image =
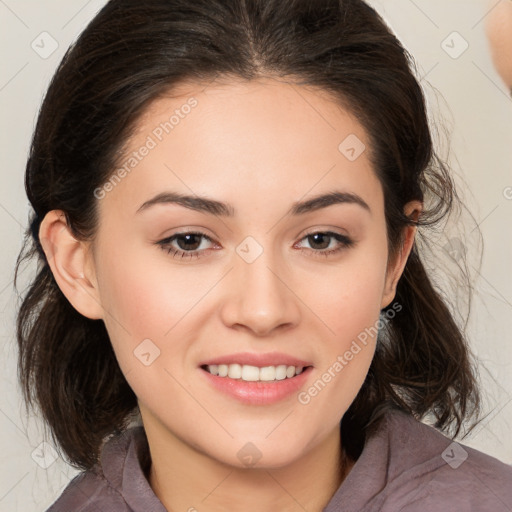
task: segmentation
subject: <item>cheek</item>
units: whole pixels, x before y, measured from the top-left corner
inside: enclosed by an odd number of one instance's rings
[[[135,340],[141,337],[153,337],[160,339],[167,335],[195,304],[209,287],[203,276],[189,271],[183,266],[172,263],[172,255],[168,255],[158,247],[144,247],[142,242],[135,241],[123,248],[115,244],[105,248],[105,257],[101,263],[101,299],[104,306],[108,311],[108,323],[115,329],[124,328]]]
[[[188,297],[192,292],[182,293],[171,285],[173,279],[164,279],[156,267],[149,268],[144,265],[137,266],[136,260],[126,259],[122,266],[110,268],[109,280],[107,284],[110,313],[104,321],[119,365],[128,383],[139,399],[146,403],[152,403],[157,410],[162,404],[161,391],[174,396],[181,391],[174,378],[182,382],[188,349],[186,336],[183,336],[182,321],[193,303]],[[169,412],[178,413],[178,403],[168,404]],[[131,269],[128,273],[124,268],[125,265]]]
[[[373,357],[379,328],[382,327],[380,319],[380,309],[386,269],[386,241],[383,237],[379,242],[354,251],[353,256],[329,275],[325,275],[322,281],[326,286],[317,286],[309,297],[312,303],[318,304],[317,315],[328,328],[325,332],[321,363],[318,368],[315,382],[299,398],[299,403],[320,410],[334,422],[351,404],[364,381]],[[329,293],[324,292],[329,286]]]
[[[310,304],[315,304],[315,313],[330,328],[331,337],[341,348],[366,328],[374,324],[379,316],[386,275],[386,269],[387,255],[385,238],[380,243],[366,244],[355,250],[339,264],[324,272],[311,274],[308,279],[307,296]]]
[[[173,329],[186,314],[193,303],[194,293],[175,278],[180,275],[166,275],[165,269],[147,261],[147,248],[144,252],[133,244],[123,249],[121,245],[113,243],[104,250],[105,256],[99,266],[99,281],[101,302],[106,312],[104,321],[116,355],[123,372],[128,376],[133,369],[132,377],[140,371],[144,365],[139,352],[150,353],[150,358],[160,362],[167,351],[179,352],[179,345],[166,343],[173,337]]]

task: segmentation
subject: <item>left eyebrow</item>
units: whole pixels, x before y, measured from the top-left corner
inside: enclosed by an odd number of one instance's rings
[[[295,202],[289,212],[292,215],[299,215],[311,212],[337,204],[355,204],[360,206],[371,214],[371,210],[368,204],[358,195],[353,193],[337,191],[320,195],[308,200],[301,202]]]
[[[177,204],[189,209],[218,216],[227,217],[233,217],[236,211],[232,205],[209,198],[205,197],[184,195],[176,192],[169,191],[160,193],[140,206],[136,213],[143,211],[156,204]],[[353,204],[358,205],[371,214],[370,206],[358,195],[350,192],[334,191],[326,194],[322,194],[307,200],[295,202],[290,209],[288,214],[295,216],[304,214],[315,211],[337,204]]]

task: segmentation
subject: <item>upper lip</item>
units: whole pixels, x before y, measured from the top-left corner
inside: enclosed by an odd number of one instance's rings
[[[260,367],[284,365],[299,367],[304,367],[311,366],[311,363],[287,354],[277,352],[269,353],[260,353],[262,354],[245,352],[243,353],[239,353],[220,356],[203,362],[198,366],[227,364],[228,365],[233,364],[248,365]]]

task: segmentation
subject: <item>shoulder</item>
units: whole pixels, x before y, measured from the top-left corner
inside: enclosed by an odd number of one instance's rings
[[[409,415],[398,411],[387,416],[386,432],[390,446],[389,469],[389,477],[383,499],[383,511],[395,510],[399,503],[401,512],[411,512],[442,509],[460,512],[474,510],[500,512],[510,511],[512,500],[512,467],[486,454],[450,439],[434,428],[418,421]]]
[[[149,485],[145,477],[144,470],[147,466],[149,454],[146,437],[142,427],[136,427],[127,430],[108,439],[101,451],[100,462],[91,468],[78,474],[71,480],[57,500],[50,507],[47,512],[97,512],[102,509],[111,512],[129,512],[136,509],[143,510],[161,511],[162,507]]]
[[[454,442],[436,429],[417,420],[409,414],[398,410],[389,410],[367,430],[363,451],[323,512],[453,512],[511,512],[512,496],[512,467],[490,456],[460,443]]]
[[[68,512],[72,510],[74,512],[96,512],[99,510],[108,510],[114,512],[127,512],[131,510],[122,497],[116,490],[109,485],[105,478],[95,473],[91,469],[80,473],[72,479],[59,497],[50,507],[47,512]]]

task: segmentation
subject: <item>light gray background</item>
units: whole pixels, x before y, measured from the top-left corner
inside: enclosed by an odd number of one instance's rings
[[[373,0],[372,4],[378,9],[417,61],[419,77],[427,95],[433,121],[442,121],[451,138],[449,158],[475,224],[467,214],[464,229],[471,242],[477,234],[476,225],[480,226],[484,242],[484,256],[480,270],[468,244],[470,269],[477,279],[469,329],[472,348],[481,360],[480,369],[485,398],[484,409],[489,415],[464,443],[486,452],[512,464],[512,439],[510,435],[512,420],[512,280],[511,276],[512,242],[510,223],[512,216],[512,100],[492,65],[484,31],[486,14],[500,1],[472,0]],[[0,455],[2,459],[0,474],[0,511],[43,511],[49,506],[76,472],[60,459],[52,462],[52,450],[47,445],[43,458],[40,444],[44,439],[40,420],[24,416],[16,378],[16,349],[14,337],[14,316],[16,297],[12,285],[13,272],[29,210],[23,182],[24,168],[31,135],[42,95],[64,51],[103,4],[105,0],[46,0],[0,0],[2,59],[0,85],[2,161],[0,171],[0,224],[2,247],[0,254],[0,327],[2,358],[0,405]],[[443,244],[452,244],[457,235],[447,231],[441,234],[439,259],[432,260],[433,267],[443,258]],[[50,55],[52,40],[41,32],[48,32],[59,47]],[[34,274],[30,267],[22,274],[25,281]],[[465,41],[470,45],[459,57]],[[31,46],[33,40],[38,47],[39,55]],[[440,138],[439,146],[448,147]],[[449,288],[449,281],[439,283]]]

